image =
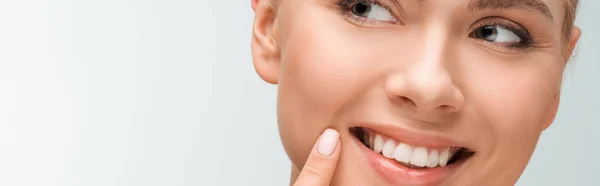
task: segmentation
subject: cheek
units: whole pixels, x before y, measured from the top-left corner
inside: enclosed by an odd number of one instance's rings
[[[348,23],[339,16],[326,15],[325,11],[313,11],[309,13],[300,12],[286,20],[281,20],[281,38],[286,39],[281,42],[281,62],[278,91],[278,121],[281,139],[288,154],[296,166],[301,166],[317,138],[325,128],[336,128],[336,113],[343,109],[344,105],[350,104],[354,97],[359,95],[370,86],[373,78],[378,74],[372,64],[379,62],[376,51],[382,48],[380,42],[372,42],[373,38],[365,38],[357,37],[357,33],[348,30]],[[378,43],[377,47],[374,43]]]
[[[560,81],[558,73],[552,73],[553,70],[540,68],[537,66],[529,68],[505,68],[501,67],[492,69],[485,71],[485,75],[481,74],[472,79],[475,93],[471,96],[478,105],[479,111],[485,117],[493,123],[503,123],[491,126],[499,131],[510,132],[514,134],[537,132],[541,132],[543,128],[544,122],[551,109],[552,102],[559,89]]]
[[[291,45],[285,45],[281,55],[282,62],[278,91],[278,122],[281,136],[288,155],[296,165],[302,164],[320,133],[331,126],[334,114],[356,90],[356,84],[361,84],[355,80],[361,65],[360,61],[348,55],[347,50],[344,46],[346,42],[342,36],[327,32],[327,27],[311,26],[311,29],[302,30],[286,37]]]
[[[560,87],[563,67],[559,66],[560,62],[545,54],[531,57],[525,60],[495,61],[491,60],[484,63],[472,63],[467,69],[471,72],[470,76],[478,78],[467,78],[469,82],[464,84],[469,102],[474,110],[473,115],[478,118],[477,122],[485,126],[485,130],[471,131],[475,133],[485,131],[487,138],[482,138],[488,149],[484,151],[496,171],[500,174],[507,173],[506,177],[517,177],[525,167],[533,152],[540,135],[545,125],[554,118],[554,106]],[[490,57],[477,56],[477,59],[490,59]]]

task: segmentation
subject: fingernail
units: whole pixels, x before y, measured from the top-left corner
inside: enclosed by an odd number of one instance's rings
[[[327,157],[331,156],[335,150],[338,143],[339,138],[339,134],[336,130],[330,129],[328,129],[324,131],[324,132],[321,136],[318,143],[317,150],[320,155]]]

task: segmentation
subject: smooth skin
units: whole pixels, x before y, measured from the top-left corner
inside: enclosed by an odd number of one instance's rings
[[[461,169],[446,180],[443,185],[514,185],[526,167],[542,132],[551,125],[558,110],[563,72],[582,32],[576,26],[564,32],[565,0],[542,0],[547,6],[553,21],[535,10],[515,7],[503,9],[469,9],[468,0],[447,0],[399,1],[403,10],[387,4],[392,13],[400,22],[373,23],[354,19],[336,5],[336,0],[279,0],[274,7],[268,0],[251,0],[255,14],[252,41],[252,56],[257,74],[266,82],[278,85],[278,124],[283,145],[292,163],[292,185],[389,185],[380,175],[370,169],[348,129],[363,122],[380,123],[402,128],[412,133],[448,138],[476,152]],[[492,21],[519,25],[527,29],[535,41],[535,46],[516,48],[471,37],[470,33],[479,26]],[[337,131],[339,142],[330,156],[324,156],[318,151],[321,133],[333,130]]]
[[[338,163],[341,149],[341,145],[339,141],[339,133],[333,129],[326,129],[320,137],[321,139],[327,132],[329,130],[330,134],[336,136],[334,137],[335,149],[328,155],[322,155],[318,150],[320,139],[313,146],[301,172],[296,169],[292,171],[293,176],[290,185],[299,186],[326,186],[330,185],[333,176]],[[259,20],[272,19],[273,15],[268,13],[269,9],[269,5],[267,1],[256,0],[252,0],[252,7],[260,18]],[[260,31],[255,28],[254,33],[257,33],[261,35],[255,35],[253,44],[252,42],[253,49],[258,50],[260,43],[256,42],[274,42],[273,38],[264,37],[264,30],[262,30],[264,22],[258,22]],[[277,77],[263,77],[267,82],[275,84]],[[267,48],[267,50],[277,50],[274,48]],[[267,68],[262,70],[268,70]],[[273,76],[273,73],[269,74]],[[257,36],[261,38],[256,38]],[[336,134],[331,134],[332,132]]]

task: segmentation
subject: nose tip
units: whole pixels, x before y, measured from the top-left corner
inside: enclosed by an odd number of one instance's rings
[[[419,72],[411,74],[396,74],[389,78],[385,86],[386,91],[388,96],[394,103],[403,107],[409,108],[419,113],[428,114],[434,113],[439,114],[443,114],[457,112],[461,110],[464,103],[464,99],[461,92],[453,83],[448,75],[441,73],[433,74],[429,73],[425,74]]]

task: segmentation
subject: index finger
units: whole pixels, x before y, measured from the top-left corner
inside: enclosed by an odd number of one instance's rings
[[[330,129],[326,129],[312,149],[310,154],[295,183],[294,186],[325,186],[330,185],[339,157],[341,146],[339,139],[339,134],[336,130]]]

